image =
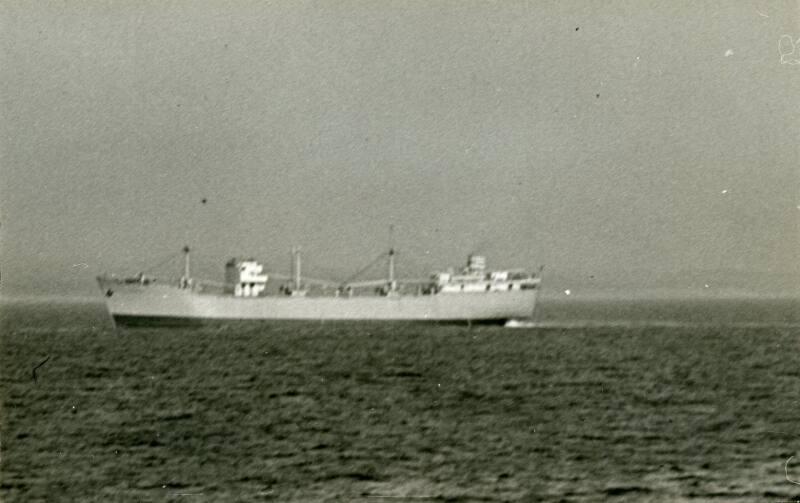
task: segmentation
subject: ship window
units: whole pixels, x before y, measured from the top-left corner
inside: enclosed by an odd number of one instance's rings
[[[491,286],[492,285],[488,284],[486,286],[486,291],[489,291]]]
[[[509,284],[508,286],[508,290],[512,290],[513,286],[513,284]]]

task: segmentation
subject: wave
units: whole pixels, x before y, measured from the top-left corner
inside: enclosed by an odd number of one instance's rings
[[[504,328],[531,329],[593,329],[612,328],[627,329],[660,328],[704,329],[715,328],[776,328],[783,329],[800,328],[800,322],[794,321],[785,322],[773,321],[727,321],[705,322],[669,320],[598,320],[594,319],[576,320],[542,320],[510,319],[505,323]]]

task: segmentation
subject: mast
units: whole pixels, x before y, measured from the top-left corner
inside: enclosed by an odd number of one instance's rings
[[[389,239],[389,249],[388,256],[389,260],[388,267],[388,273],[389,291],[391,292],[395,291],[396,287],[395,274],[395,253],[393,245],[393,238],[394,226],[390,224],[389,230],[390,234]]]
[[[391,290],[393,291],[396,285],[395,278],[395,267],[394,250],[393,248],[389,250],[389,285]]]
[[[189,285],[191,277],[190,270],[190,249],[188,245],[183,246],[184,258],[184,275],[182,283],[185,285]]]
[[[292,252],[294,260],[293,264],[294,288],[295,291],[300,291],[301,287],[301,256],[300,252],[301,250],[299,246],[295,247],[292,247]]]

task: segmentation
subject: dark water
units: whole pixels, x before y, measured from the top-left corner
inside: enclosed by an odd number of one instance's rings
[[[800,310],[796,302],[568,303],[542,305],[539,328],[316,324],[111,331],[101,305],[7,304],[2,313],[2,447],[0,500],[16,501],[798,501],[800,488],[785,477],[800,481],[800,454]],[[48,357],[33,381],[31,370]]]

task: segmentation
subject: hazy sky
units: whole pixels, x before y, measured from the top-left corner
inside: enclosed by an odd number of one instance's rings
[[[135,272],[188,243],[196,249],[200,270],[219,276],[226,257],[249,255],[264,259],[272,269],[288,270],[288,248],[302,244],[311,273],[344,277],[387,247],[389,224],[394,224],[401,272],[414,275],[463,261],[469,251],[485,252],[492,266],[546,266],[558,288],[571,282],[596,288],[622,282],[634,289],[652,287],[654,278],[699,275],[724,272],[732,288],[750,289],[748,270],[767,278],[796,278],[800,270],[800,63],[800,28],[800,2],[497,1],[163,2],[16,2],[2,1],[2,165],[0,193],[3,292],[93,292],[93,276],[104,271]],[[798,40],[798,50],[781,62],[781,36]]]

